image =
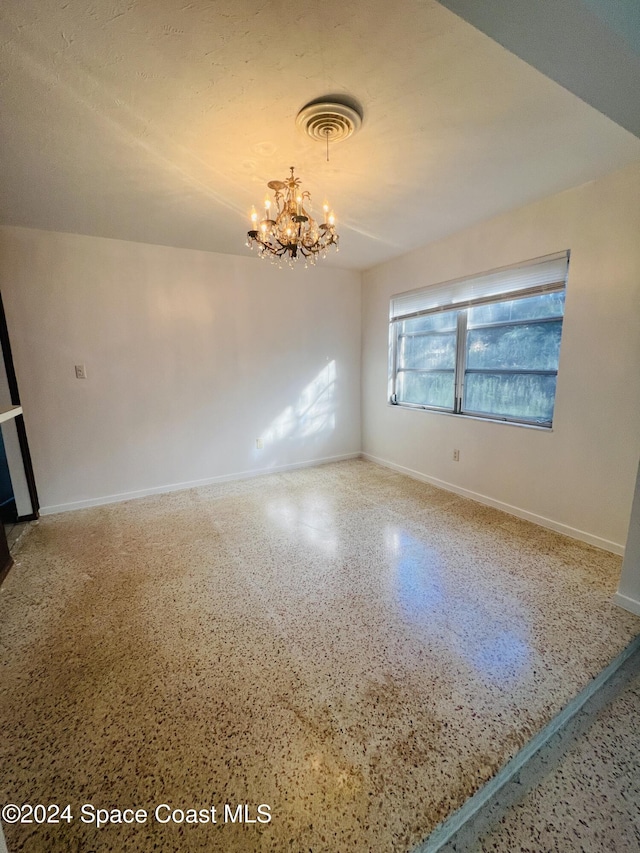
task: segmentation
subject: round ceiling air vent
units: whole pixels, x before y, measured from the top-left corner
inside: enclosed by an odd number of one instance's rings
[[[297,114],[296,123],[301,130],[313,139],[323,142],[327,141],[332,143],[341,141],[351,136],[360,129],[362,122],[362,110],[356,102],[351,100],[347,101],[331,95],[329,99],[319,99],[308,104]]]

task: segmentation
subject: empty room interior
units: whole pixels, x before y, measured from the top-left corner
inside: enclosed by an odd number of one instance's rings
[[[421,853],[468,848],[454,839],[484,800],[638,655],[640,639],[640,11],[626,0],[441,0],[251,4],[241,0],[61,2],[55,0],[6,0],[0,13],[2,122],[0,215],[1,497],[5,537],[0,599],[2,851],[328,851]],[[597,819],[614,824],[612,843],[577,819],[572,843],[535,839],[486,850],[636,850],[640,839],[623,809],[640,801],[636,791],[604,806]],[[640,680],[626,698],[625,725],[638,727]]]

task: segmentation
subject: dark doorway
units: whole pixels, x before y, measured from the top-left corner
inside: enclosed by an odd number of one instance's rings
[[[18,514],[4,442],[1,430],[0,431],[0,522],[5,525],[13,524],[17,522],[18,518]]]
[[[12,565],[4,526],[38,518],[39,504],[16,377],[3,304],[0,295],[0,341],[2,357],[0,368],[0,582]]]

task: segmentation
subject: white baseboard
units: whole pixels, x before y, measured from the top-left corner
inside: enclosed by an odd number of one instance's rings
[[[615,604],[635,615],[640,616],[640,601],[636,600],[624,595],[620,592],[616,592],[613,597],[612,600]]]
[[[261,469],[256,469],[197,480],[158,486],[140,490],[103,496],[60,504],[40,507],[40,515],[52,515],[58,513],[121,502],[153,495],[185,490],[215,484],[253,478],[260,476],[327,464],[361,457],[360,451],[331,457],[327,457],[308,460]]]
[[[605,539],[556,521],[456,485],[421,473],[412,469],[379,458],[367,453],[361,453],[363,458],[416,479],[455,493],[529,521],[567,536],[590,544],[618,555],[624,555],[625,546]]]
[[[42,516],[131,500],[152,495],[185,490],[220,483],[252,478],[272,473],[277,473],[357,458],[363,458],[416,479],[493,507],[560,533],[619,555],[624,555],[624,546],[553,520],[439,479],[377,457],[367,453],[354,452],[335,456],[313,459],[262,469],[256,469],[192,481],[163,485],[135,491],[109,495],[66,503],[39,507]],[[621,596],[624,601],[615,599],[617,604],[635,613],[639,612],[632,607],[640,607],[639,603]]]

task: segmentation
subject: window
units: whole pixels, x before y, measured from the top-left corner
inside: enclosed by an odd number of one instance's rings
[[[530,261],[524,265],[442,284],[394,296],[391,301],[390,320],[390,402],[398,405],[491,419],[550,427],[552,423],[562,328],[569,252]]]

